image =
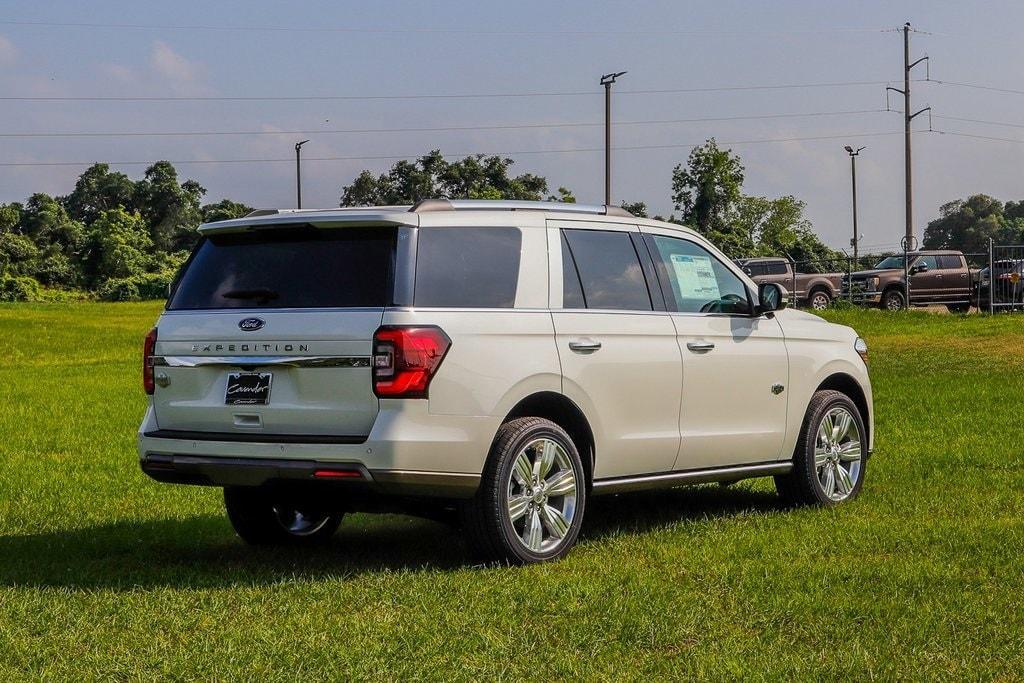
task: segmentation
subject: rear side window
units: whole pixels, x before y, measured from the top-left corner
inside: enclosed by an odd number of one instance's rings
[[[168,304],[168,310],[186,310],[250,308],[382,307],[390,303],[396,229],[392,228],[348,228],[326,229],[296,227],[217,235],[204,238],[196,248]]]
[[[578,272],[563,230],[561,238],[563,285],[563,308],[570,309],[584,309],[586,305]]]
[[[767,274],[772,275],[783,275],[787,273],[787,267],[784,261],[772,261],[766,263]]]
[[[589,230],[562,230],[570,249],[582,287],[582,295],[586,308],[595,309],[640,310],[653,310],[652,304],[645,277],[639,258],[628,233],[624,232]]]
[[[940,255],[937,257],[938,261],[938,269],[958,269],[962,267],[961,257],[954,255]]]
[[[467,308],[512,308],[515,303],[520,263],[522,235],[518,228],[510,227],[483,228],[429,227],[419,229],[417,248],[414,305],[424,307]]]

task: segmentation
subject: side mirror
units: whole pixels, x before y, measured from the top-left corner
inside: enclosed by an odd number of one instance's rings
[[[745,274],[750,277],[753,277],[753,273],[752,270],[748,267],[745,266],[741,268]]]
[[[914,274],[928,272],[928,267],[926,263],[919,263],[921,264],[916,264],[912,266],[910,270],[910,274]]]
[[[758,300],[759,298],[757,313],[762,314],[784,309],[788,303],[788,292],[784,287],[776,283],[764,283],[759,285],[758,290]]]

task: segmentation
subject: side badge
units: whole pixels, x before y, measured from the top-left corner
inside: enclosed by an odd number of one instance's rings
[[[784,390],[784,386],[777,383],[772,385],[771,390],[773,394],[777,395],[781,394]]]

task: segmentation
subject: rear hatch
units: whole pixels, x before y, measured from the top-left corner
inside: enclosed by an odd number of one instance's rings
[[[153,404],[159,430],[168,436],[259,440],[274,436],[321,441],[360,441],[369,433],[378,412],[378,401],[372,390],[370,359],[373,334],[381,323],[384,308],[393,301],[396,243],[400,229],[394,226],[317,228],[302,225],[205,235],[188,262],[159,322],[153,362],[155,384]]]

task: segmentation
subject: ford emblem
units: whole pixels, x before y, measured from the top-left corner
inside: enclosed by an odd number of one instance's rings
[[[243,319],[237,324],[242,331],[256,331],[262,329],[266,322],[260,318],[253,317]]]

